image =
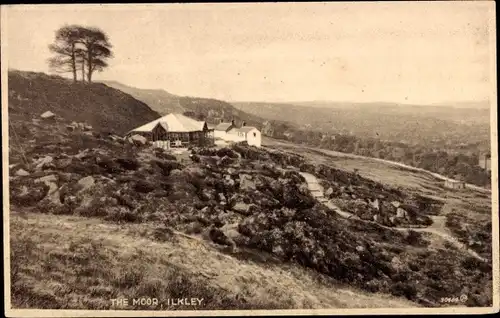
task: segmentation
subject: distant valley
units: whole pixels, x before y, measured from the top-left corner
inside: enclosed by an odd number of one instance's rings
[[[370,137],[384,140],[411,143],[434,143],[440,139],[446,139],[457,144],[463,142],[489,144],[489,109],[484,107],[484,102],[477,108],[456,108],[444,106],[433,106],[401,105],[389,103],[346,103],[324,102],[303,102],[299,104],[251,102],[232,102],[235,107],[255,115],[271,119],[280,119],[298,125],[303,129],[321,131],[327,133],[342,133],[351,134],[361,137]]]

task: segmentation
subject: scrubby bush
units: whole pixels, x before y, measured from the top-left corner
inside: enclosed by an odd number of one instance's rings
[[[120,223],[124,222],[129,223],[140,222],[143,220],[140,214],[134,213],[128,209],[122,206],[118,206],[120,207],[112,207],[105,209],[105,219],[108,220]]]
[[[420,216],[419,219],[418,225],[419,224],[426,226],[431,226],[433,224],[433,220],[429,217],[425,215],[424,216]]]
[[[10,200],[11,204],[21,206],[33,206],[45,197],[49,189],[49,187],[44,183],[34,183],[32,179],[28,178],[23,178],[23,179],[12,181],[9,188],[10,194]]]
[[[232,149],[241,155],[241,157],[245,159],[256,160],[269,160],[270,158],[269,153],[259,149],[255,147],[251,147],[244,143],[236,143],[232,145]]]
[[[415,285],[410,282],[397,282],[392,286],[391,290],[392,294],[396,296],[403,296],[410,300],[415,300],[417,294],[417,290],[415,286]]]
[[[192,154],[197,154],[201,156],[216,156],[217,154],[217,149],[213,148],[193,148],[191,151]]]
[[[114,160],[119,164],[121,168],[128,170],[136,170],[138,169],[140,165],[138,160],[134,158],[118,158]]]
[[[219,148],[216,153],[218,157],[222,158],[226,156],[230,158],[238,158],[238,156],[236,152],[229,148]]]
[[[217,163],[218,165],[223,166],[227,166],[233,164],[235,161],[235,159],[227,156],[223,156]]]
[[[163,152],[155,152],[156,157],[157,157],[164,160],[176,161],[177,159],[178,158],[174,155],[169,153]]]
[[[410,245],[417,246],[427,246],[431,243],[428,240],[424,239],[422,233],[411,230],[410,230],[407,235],[405,239],[406,243]]]
[[[200,156],[196,154],[191,154],[193,155],[190,155],[191,160],[196,163],[200,163],[201,161],[201,160]]]
[[[169,176],[172,170],[177,169],[181,170],[183,167],[183,165],[178,162],[174,161],[165,161],[153,160],[152,163],[153,164],[160,168],[164,176]]]
[[[134,190],[141,193],[148,193],[154,190],[155,189],[155,185],[152,183],[148,181],[144,180],[139,180],[135,182],[134,186]]]
[[[96,159],[97,163],[98,166],[104,169],[105,172],[110,173],[119,173],[122,169],[121,164],[119,164],[110,158],[109,157],[101,156]]]

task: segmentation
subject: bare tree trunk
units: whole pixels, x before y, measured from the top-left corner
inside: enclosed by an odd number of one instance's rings
[[[81,66],[82,78],[82,82],[85,82],[85,60],[82,56]]]
[[[77,82],[77,75],[76,58],[75,49],[75,45],[74,43],[72,44],[71,57],[72,69],[74,82]]]
[[[87,67],[88,71],[87,76],[87,80],[89,83],[91,82],[93,69],[91,68],[93,67],[92,60],[92,48],[90,45],[87,50]]]

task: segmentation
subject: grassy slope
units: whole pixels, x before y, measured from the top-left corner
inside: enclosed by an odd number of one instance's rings
[[[348,287],[343,287],[312,271],[297,266],[258,262],[228,256],[215,246],[205,241],[176,234],[167,241],[154,241],[152,232],[153,226],[146,224],[131,224],[119,225],[99,220],[72,216],[58,216],[29,213],[21,214],[13,212],[11,216],[12,258],[14,280],[13,293],[14,308],[34,307],[51,308],[111,309],[111,299],[121,296],[126,298],[151,297],[164,301],[169,298],[180,297],[196,297],[205,299],[203,306],[196,309],[283,309],[306,308],[415,307],[415,303],[388,295],[368,293]],[[123,309],[162,309],[162,306],[144,307],[130,307]],[[163,309],[174,309],[163,303]]]
[[[9,71],[8,83],[9,87],[9,115],[18,115],[22,117],[31,116],[37,116],[48,110],[60,116],[80,122],[84,121],[93,126],[95,130],[107,131],[122,134],[138,126],[158,118],[159,114],[152,110],[144,103],[123,92],[99,83],[85,84],[80,82],[74,83],[70,80],[55,76],[51,76],[41,73],[14,71]]]

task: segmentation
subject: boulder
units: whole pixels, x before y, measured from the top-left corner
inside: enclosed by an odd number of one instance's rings
[[[74,155],[74,157],[81,160],[82,159],[89,155],[90,150],[89,149],[85,149],[85,150],[80,151],[78,154]]]
[[[205,187],[202,191],[201,197],[202,199],[208,201],[213,200],[217,197],[216,196],[215,190],[206,188]]]
[[[238,230],[238,224],[225,224],[225,225],[221,227],[221,231],[225,234],[228,239],[232,241],[237,241],[241,239],[242,237]]]
[[[212,241],[217,244],[222,245],[231,246],[235,246],[235,244],[233,240],[226,236],[226,234],[220,229],[216,228],[212,228],[209,232],[209,236]]]
[[[15,174],[18,176],[27,176],[31,174],[27,171],[23,169],[18,169],[20,170],[17,170]]]
[[[28,194],[29,192],[28,186],[27,188],[25,185],[23,185],[20,190],[19,195],[20,196],[24,196]]]
[[[240,189],[245,190],[254,190],[256,189],[256,185],[251,176],[247,174],[241,174],[240,177]]]
[[[396,212],[396,217],[400,218],[404,218],[408,215],[407,214],[406,210],[402,209],[403,208],[398,208]]]
[[[124,140],[123,139],[123,138],[119,136],[112,134],[107,137],[114,141]]]
[[[140,135],[136,134],[129,137],[129,141],[135,145],[145,145],[147,143],[147,139]]]
[[[380,203],[378,199],[379,198],[375,198],[373,201],[369,199],[368,200],[368,204],[373,208],[376,210],[380,210]]]
[[[235,185],[235,181],[233,179],[229,178],[230,179],[225,179],[224,181],[224,185],[229,187],[233,187]]]
[[[35,183],[39,183],[42,182],[48,185],[48,183],[52,183],[57,181],[57,176],[55,175],[48,175],[34,180]]]
[[[206,212],[207,214],[210,208],[207,206],[206,206],[200,210],[201,212],[205,214]]]
[[[34,162],[36,169],[41,169],[45,166],[49,165],[53,161],[53,157],[51,156],[47,156],[38,159]]]
[[[325,192],[325,196],[328,197],[330,197],[333,193],[334,192],[332,187],[329,187]]]
[[[45,197],[44,200],[47,200],[56,205],[62,205],[60,197],[60,192],[58,187],[56,183],[55,182],[58,178],[54,175],[50,175],[35,180],[34,182],[37,183],[43,183],[49,187],[49,188]]]
[[[397,271],[404,269],[404,264],[399,257],[396,256],[392,258],[391,263],[392,267]]]
[[[56,115],[50,111],[47,111],[43,113],[40,116],[41,118],[46,119],[50,119],[55,118]]]
[[[95,183],[95,179],[92,176],[88,176],[83,178],[78,181],[78,185],[81,187],[80,191],[84,191],[92,187]]]
[[[248,215],[250,210],[250,205],[242,202],[239,202],[235,204],[232,209],[237,212],[244,215]]]
[[[399,208],[401,204],[399,201],[392,201],[391,204],[393,206],[396,208]]]
[[[70,205],[76,205],[78,201],[77,197],[72,195],[69,195],[64,197],[64,203]]]
[[[92,196],[85,195],[82,199],[79,207],[75,209],[75,213],[79,214],[83,211],[91,206],[93,201],[94,200]]]

